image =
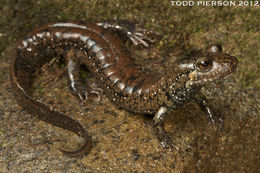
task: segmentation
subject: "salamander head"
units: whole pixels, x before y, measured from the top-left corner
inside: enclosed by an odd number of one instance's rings
[[[208,82],[217,80],[218,79],[222,78],[231,73],[236,69],[238,61],[237,61],[236,57],[225,54],[216,49],[215,51],[214,48],[211,52],[204,54],[198,54],[194,56],[182,59],[178,62],[178,65],[181,70],[188,70],[189,72],[188,77],[189,75],[189,81],[185,84],[192,85],[202,85]]]

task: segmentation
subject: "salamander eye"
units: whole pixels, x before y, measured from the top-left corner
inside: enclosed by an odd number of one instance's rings
[[[203,71],[207,71],[211,69],[212,67],[212,61],[207,58],[200,58],[197,62],[197,66],[199,69]]]

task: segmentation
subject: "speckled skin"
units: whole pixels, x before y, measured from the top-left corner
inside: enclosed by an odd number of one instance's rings
[[[108,22],[93,24],[89,24],[77,22],[65,22],[63,23],[54,23],[46,25],[32,32],[24,39],[18,42],[16,53],[12,61],[11,68],[11,84],[19,102],[28,112],[47,122],[74,132],[85,138],[85,144],[78,150],[71,152],[62,150],[63,153],[71,157],[79,156],[88,153],[91,148],[91,141],[89,136],[85,129],[76,121],[58,111],[52,109],[40,101],[32,97],[29,90],[33,72],[50,60],[52,54],[58,49],[62,48],[67,57],[68,71],[71,88],[82,99],[87,98],[87,92],[82,87],[78,73],[80,64],[86,65],[95,75],[99,85],[110,100],[114,102],[116,105],[132,112],[155,114],[154,123],[157,135],[163,146],[168,147],[167,137],[163,128],[163,121],[168,110],[173,110],[193,99],[199,103],[202,109],[209,117],[213,117],[209,108],[204,98],[194,96],[201,87],[209,81],[213,81],[223,77],[235,70],[237,63],[236,58],[223,53],[215,47],[210,51],[206,53],[180,59],[168,70],[163,73],[155,72],[151,73],[141,72],[134,63],[125,46],[119,38],[111,33],[111,29],[124,33],[136,44],[148,45],[144,40],[143,34],[139,32],[133,27],[127,30],[131,24],[112,24]]]

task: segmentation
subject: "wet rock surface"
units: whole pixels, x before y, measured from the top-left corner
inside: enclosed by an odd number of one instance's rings
[[[0,54],[0,82],[0,172],[162,172],[259,172],[259,165],[260,103],[259,68],[260,52],[259,7],[233,7],[217,8],[195,7],[190,8],[180,7],[172,7],[169,1],[164,1],[157,3],[148,0],[141,3],[132,1],[116,2],[60,1],[43,2],[39,1],[31,2],[25,0],[17,1],[0,2]],[[134,55],[138,65],[150,70],[167,70],[177,57],[183,55],[191,49],[205,49],[209,45],[215,43],[222,43],[223,51],[235,56],[239,59],[237,71],[229,76],[219,81],[203,87],[202,91],[218,111],[225,116],[225,128],[221,130],[206,119],[202,112],[196,104],[192,102],[175,111],[171,112],[165,126],[174,143],[179,150],[169,150],[163,149],[152,132],[152,117],[138,114],[134,114],[118,108],[107,100],[105,96],[100,103],[90,102],[82,104],[70,93],[65,76],[46,85],[41,85],[42,81],[47,80],[57,72],[54,66],[49,67],[39,75],[37,75],[33,87],[35,97],[71,116],[81,123],[91,134],[94,145],[89,155],[73,159],[62,155],[58,148],[75,149],[81,144],[82,140],[72,133],[41,121],[28,113],[16,104],[9,82],[9,70],[10,60],[17,41],[25,36],[31,30],[50,21],[58,21],[68,19],[99,21],[103,19],[110,19],[114,17],[145,23],[145,28],[156,30],[161,35],[151,49],[137,49],[127,42],[126,44]]]

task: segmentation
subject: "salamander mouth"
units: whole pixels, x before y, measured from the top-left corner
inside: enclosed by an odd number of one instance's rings
[[[213,73],[201,74],[201,72],[193,71],[194,72],[190,73],[189,78],[190,76],[190,82],[193,84],[202,84],[213,81],[217,80],[223,76],[225,74],[221,73]]]
[[[189,75],[189,76],[192,82],[196,84],[203,84],[205,83],[214,81],[224,77],[230,73],[226,74],[228,73],[214,73],[216,72],[204,74],[200,74],[200,72],[194,72]],[[194,74],[195,73],[197,74]]]

